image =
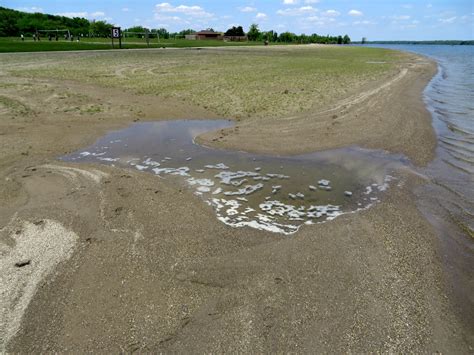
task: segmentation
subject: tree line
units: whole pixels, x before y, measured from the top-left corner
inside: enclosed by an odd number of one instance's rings
[[[0,6],[0,36],[18,36],[22,34],[26,36],[35,34],[39,30],[69,30],[72,36],[78,36],[106,37],[110,36],[112,25],[104,21],[98,21],[77,17],[71,18],[63,16],[38,13],[29,13],[6,8]],[[235,26],[228,29],[225,33],[226,36],[247,36],[248,40],[253,41],[261,41],[291,43],[313,43],[336,44],[349,44],[351,40],[348,35],[342,36],[324,36],[316,34],[307,35],[303,34],[299,35],[291,32],[284,32],[279,34],[275,31],[261,31],[257,24],[252,24],[246,34],[242,26]],[[129,32],[128,36],[142,37],[144,33],[148,32],[151,37],[158,37],[163,39],[176,38],[185,38],[186,35],[197,32],[192,29],[187,29],[177,32],[170,32],[164,28],[153,29],[149,29],[142,26],[136,26],[122,30],[124,32]],[[213,31],[210,27],[208,30]]]
[[[307,44],[311,43],[334,44],[350,44],[352,39],[347,35],[341,36],[319,35],[315,33],[310,35],[303,34],[299,35],[291,32],[283,32],[279,34],[275,31],[272,30],[268,31],[260,31],[260,30],[257,24],[252,24],[249,29],[247,36],[249,40],[254,41],[282,42],[285,43],[296,43]]]
[[[71,34],[76,36],[92,34],[96,36],[109,36],[112,26],[105,21],[89,21],[88,19],[77,17],[71,18],[62,16],[38,13],[28,13],[0,7],[0,36],[8,36],[31,35],[35,34],[37,30],[69,30]]]

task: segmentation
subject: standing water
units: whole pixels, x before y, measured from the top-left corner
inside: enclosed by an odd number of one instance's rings
[[[378,201],[382,192],[387,189],[392,178],[389,174],[393,169],[402,164],[402,158],[381,152],[350,148],[287,157],[262,155],[207,148],[194,143],[194,138],[202,133],[231,126],[231,122],[223,120],[182,120],[135,124],[124,130],[109,133],[92,146],[64,157],[68,161],[95,162],[131,168],[150,173],[187,186],[214,209],[219,221],[233,227],[248,227],[285,234],[293,234],[304,224],[319,223],[333,219],[342,214],[353,212],[367,208]]]

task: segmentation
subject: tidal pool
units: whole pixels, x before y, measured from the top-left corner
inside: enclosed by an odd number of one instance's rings
[[[388,187],[393,178],[390,173],[405,162],[401,156],[389,155],[383,152],[354,148],[349,148],[292,156],[274,156],[214,149],[195,144],[194,138],[203,133],[232,126],[232,122],[225,120],[181,120],[143,123],[134,124],[125,129],[109,133],[91,146],[63,157],[63,161],[94,162],[121,167],[126,167],[157,175],[188,187],[196,195],[213,208],[219,220],[232,227],[248,227],[285,234],[295,233],[302,225],[325,222],[343,214],[355,212],[369,207],[380,200],[382,194]]]

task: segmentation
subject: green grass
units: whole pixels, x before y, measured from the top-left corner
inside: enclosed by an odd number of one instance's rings
[[[50,41],[43,37],[41,41],[35,42],[31,38],[27,38],[22,42],[19,38],[5,37],[0,37],[0,53],[13,52],[27,52],[50,51],[99,50],[112,49],[111,40],[103,38],[92,38],[94,39],[83,38],[78,42],[74,42],[62,40],[56,41],[54,40]],[[148,47],[144,39],[136,38],[127,38],[123,40],[122,49],[151,48],[167,48],[206,47],[217,46],[221,47],[259,45],[262,46],[263,44],[259,42],[228,42],[213,40],[196,40],[174,39],[161,40],[158,42],[156,38],[151,40]],[[118,41],[114,41],[115,48],[118,48]]]
[[[17,76],[76,81],[106,87],[120,88],[141,94],[148,94],[180,100],[204,107],[224,117],[236,118],[281,117],[305,111],[319,109],[358,92],[366,85],[395,71],[394,65],[402,55],[389,50],[359,47],[315,46],[263,47],[218,48],[172,51],[167,50],[106,52],[85,52],[80,54],[54,53],[24,55],[4,54],[2,59],[8,72]],[[386,64],[370,64],[370,62],[386,62]]]
[[[0,109],[2,106],[8,109],[12,112],[16,114],[25,114],[29,112],[29,108],[19,101],[18,101],[4,96],[0,96]]]

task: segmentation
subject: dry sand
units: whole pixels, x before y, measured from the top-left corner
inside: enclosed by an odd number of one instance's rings
[[[364,212],[343,216],[330,223],[305,227],[292,238],[246,228],[232,229],[217,221],[213,211],[189,192],[148,174],[94,165],[72,165],[56,162],[55,157],[91,143],[106,130],[124,126],[136,119],[215,118],[215,114],[178,102],[77,83],[12,77],[0,68],[2,82],[15,84],[15,88],[2,87],[0,92],[25,105],[0,112],[0,229],[2,279],[19,280],[13,285],[1,283],[0,343],[10,352],[73,351],[254,352],[423,352],[472,353],[472,325],[463,321],[462,314],[450,301],[433,228],[417,210],[411,189],[426,181],[408,171],[397,172],[405,184],[391,188],[382,203]],[[420,93],[436,70],[426,59],[411,57],[386,86],[378,82],[345,101],[344,106],[279,120],[267,126],[263,121],[249,121],[235,129],[204,136],[201,140],[220,146],[275,153],[291,153],[356,144],[404,153],[419,165],[430,161],[436,143],[428,112],[424,108]],[[60,105],[99,105],[108,108],[95,115],[65,113],[54,106],[64,92],[70,93]],[[11,264],[27,257],[32,263],[19,268]],[[48,243],[48,237],[60,238],[58,243]]]

